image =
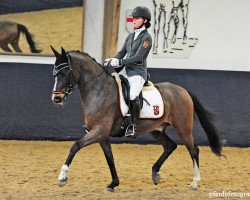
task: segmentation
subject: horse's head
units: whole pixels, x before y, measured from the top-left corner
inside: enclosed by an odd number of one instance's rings
[[[56,58],[55,65],[54,63],[53,75],[55,78],[55,82],[54,87],[52,93],[52,101],[58,104],[62,104],[65,100],[67,95],[71,93],[73,89],[77,84],[77,83],[73,74],[73,71],[71,67],[69,59],[67,54],[63,48],[61,48],[61,54],[59,53],[51,46],[51,48]]]

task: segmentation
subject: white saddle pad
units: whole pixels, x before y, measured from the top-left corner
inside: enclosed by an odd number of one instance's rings
[[[142,93],[143,91],[143,96],[147,101],[147,103],[144,99],[143,103],[143,107],[140,113],[140,118],[143,119],[157,119],[162,117],[164,113],[164,106],[161,94],[160,93],[157,88],[155,88],[152,82],[149,82],[149,86],[143,88]],[[120,80],[119,75],[114,75],[118,85],[119,98],[120,102],[120,109],[121,113],[123,116],[124,118],[128,113],[129,109],[125,102],[122,91],[121,83]],[[148,104],[149,102],[149,106]]]

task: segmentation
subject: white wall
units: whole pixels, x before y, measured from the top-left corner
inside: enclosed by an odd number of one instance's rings
[[[148,66],[156,68],[171,68],[194,69],[228,70],[246,71],[250,71],[250,21],[249,23],[250,15],[249,9],[250,7],[250,0],[190,0],[189,7],[189,14],[188,18],[189,22],[187,33],[188,37],[198,37],[198,42],[193,50],[190,59],[162,58],[157,58],[153,57],[152,50],[148,58]],[[126,9],[132,9],[137,6],[146,6],[150,9],[153,17],[154,4],[153,6],[153,0],[122,0],[119,33],[119,43],[118,47],[120,49],[125,39],[128,34],[125,28]],[[152,19],[152,25],[149,31],[153,38],[153,29],[154,19]]]
[[[250,11],[249,13],[250,4],[250,0],[190,0],[189,9],[189,24],[187,33],[188,37],[197,37],[199,40],[192,53],[190,59],[160,58],[155,58],[150,52],[148,59],[148,66],[155,68],[170,68],[193,69],[229,70],[244,71],[250,71],[250,21]],[[92,56],[100,63],[102,60],[103,40],[104,4],[105,0],[86,0],[85,20],[84,39],[84,50]],[[121,11],[119,31],[119,36],[118,49],[121,47],[125,39],[128,34],[125,28],[126,13],[126,9],[132,9],[137,6],[142,5],[147,6],[153,14],[153,0],[121,0]],[[54,58],[48,57],[22,56],[0,55],[0,62],[46,63],[50,64],[54,63]],[[149,31],[153,37],[153,23]]]
[[[84,51],[91,55],[93,57],[99,62],[102,62],[103,41],[103,37],[104,11],[104,1],[106,0],[86,0],[85,7],[84,37],[83,42],[84,40]]]

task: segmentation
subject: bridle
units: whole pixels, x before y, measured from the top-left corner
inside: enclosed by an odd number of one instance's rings
[[[52,94],[63,94],[67,95],[72,93],[72,92],[78,88],[78,82],[76,80],[75,76],[74,76],[72,68],[71,68],[69,63],[67,62],[63,63],[62,63],[58,65],[54,65],[53,74],[54,78],[55,76],[56,78],[63,69],[67,69],[70,70],[66,75],[67,77],[70,76],[69,79],[69,85],[67,90],[65,91],[52,91]]]
[[[73,73],[73,69],[71,68],[70,63],[66,62],[58,65],[54,65],[53,74],[54,77],[57,77],[60,72],[64,69],[66,69],[70,70],[66,75],[66,76],[70,76],[69,79],[69,85],[67,91],[52,91],[52,94],[63,94],[67,95],[72,93],[72,92],[78,88],[79,82],[78,83]],[[105,71],[106,70],[102,70],[102,72],[98,75],[92,79],[87,81],[84,85],[86,85],[91,82],[97,78],[99,78]]]

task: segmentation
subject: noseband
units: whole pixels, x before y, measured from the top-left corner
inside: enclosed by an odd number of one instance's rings
[[[71,68],[69,63],[62,63],[58,65],[59,66],[54,65],[53,74],[54,77],[58,76],[58,75],[61,71],[62,70],[67,68],[69,68],[67,69],[71,71],[66,74],[67,77],[69,75],[70,76],[69,81],[69,85],[67,91],[63,92],[65,91],[52,91],[52,94],[63,94],[67,95],[73,93],[71,92],[78,88],[76,87],[75,86],[79,83],[76,80],[74,75],[73,72],[72,68]],[[73,82],[71,78],[71,77],[73,77]]]

